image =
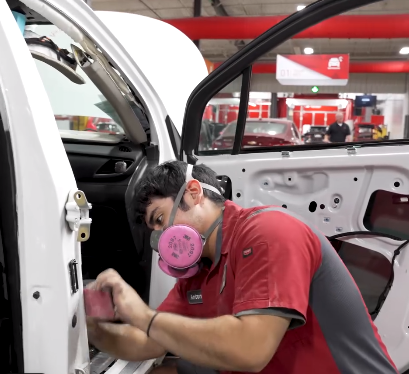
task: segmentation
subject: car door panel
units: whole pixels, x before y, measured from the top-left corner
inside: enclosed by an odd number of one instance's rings
[[[73,293],[70,282],[69,264],[75,261],[81,265],[80,247],[76,233],[69,228],[65,219],[67,199],[71,191],[77,188],[74,177],[62,145],[48,98],[26,44],[7,3],[3,1],[0,5],[0,48],[2,55],[0,62],[0,110],[2,119],[1,138],[6,139],[7,154],[1,153],[12,172],[2,184],[11,184],[15,193],[8,197],[9,202],[7,211],[2,210],[2,214],[8,214],[10,220],[16,219],[16,242],[4,241],[6,251],[10,245],[14,244],[13,283],[13,291],[18,290],[18,298],[13,300],[15,309],[12,318],[18,318],[13,328],[14,352],[9,353],[18,357],[17,372],[73,373],[77,369],[85,370],[88,365],[88,347],[85,326],[85,316],[82,298],[82,282]],[[56,350],[55,336],[59,344]],[[77,269],[80,280],[81,270]]]
[[[120,143],[116,145],[101,145],[74,143],[67,143],[65,140],[64,145],[77,182],[95,182],[97,179],[106,180],[110,179],[112,184],[118,184],[127,185],[132,175],[144,156],[142,147],[131,145],[131,143]],[[126,172],[115,172],[115,164],[118,162],[126,162]]]
[[[409,193],[409,166],[405,160],[409,160],[409,146],[381,147],[375,151],[370,148],[361,148],[356,155],[348,155],[347,149],[326,150],[323,154],[317,151],[294,151],[288,159],[280,153],[258,153],[233,156],[222,155],[214,156],[199,156],[197,162],[204,163],[216,171],[218,175],[227,175],[231,180],[233,201],[244,207],[250,207],[262,205],[276,205],[285,207],[310,221],[328,237],[341,232],[367,231],[363,221],[374,191],[389,191],[406,198]],[[409,280],[409,252],[404,250],[395,263],[394,276],[394,284],[375,322],[393,359],[401,370],[408,368],[407,352],[409,348],[407,335],[409,315],[409,295],[405,290]],[[352,236],[347,242],[379,253],[390,262],[394,252],[402,242],[385,238],[365,238]],[[406,236],[401,234],[404,240],[408,234],[408,221],[406,221]],[[397,180],[400,184],[398,188],[394,187]]]
[[[369,144],[309,145],[246,149],[217,151],[213,150],[199,151],[197,147],[202,116],[206,104],[220,91],[241,75],[245,76],[252,64],[266,53],[301,31],[339,13],[377,1],[337,1],[325,0],[313,4],[289,17],[246,46],[218,68],[197,86],[188,102],[184,123],[180,159],[193,163],[204,163],[231,181],[232,200],[243,207],[274,205],[289,209],[313,224],[329,238],[337,234],[356,232],[364,232],[360,235],[352,234],[332,240],[333,245],[354,277],[369,308],[375,309],[383,291],[387,296],[379,311],[373,317],[390,354],[401,373],[409,369],[409,295],[405,290],[409,281],[409,251],[403,247],[400,255],[395,256],[395,250],[404,244],[409,235],[409,219],[407,212],[409,189],[409,142],[405,140]],[[240,128],[240,118],[246,118],[247,105],[241,105],[236,128]],[[241,85],[241,103],[248,99],[249,90]],[[237,130],[234,143],[241,143],[242,134]],[[394,281],[390,290],[386,288],[390,280]],[[385,203],[374,206],[380,199]]]

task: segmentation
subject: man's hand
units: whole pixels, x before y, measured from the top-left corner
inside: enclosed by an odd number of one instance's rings
[[[163,356],[166,352],[164,348],[153,340],[147,337],[145,333],[137,328],[126,324],[117,324],[106,322],[100,322],[88,317],[87,321],[88,339],[91,344],[101,351],[106,353],[116,358],[128,361],[143,361]]]
[[[145,330],[143,331],[129,324],[119,324],[107,322],[102,322],[87,316],[87,327],[88,339],[91,344],[101,351],[105,352],[116,358],[128,361],[142,361],[163,356],[166,352],[162,346],[146,336]],[[139,315],[133,312],[133,308],[138,308],[141,310],[149,309],[143,302],[132,288],[113,270],[109,270],[102,273],[97,280],[87,285],[86,288],[93,289],[109,288],[113,295],[114,301],[116,308],[117,319],[124,321],[131,319],[134,314]],[[128,295],[130,298],[123,303],[122,299],[127,299]],[[114,295],[114,289],[116,290]]]
[[[112,269],[108,269],[100,274],[96,280],[91,286],[92,287],[98,290],[106,290],[111,291],[115,310],[116,318],[122,321],[138,328],[145,332],[148,324],[154,313],[143,301],[134,289],[126,283],[116,271]]]
[[[99,331],[99,326],[98,321],[97,321],[93,318],[87,316],[86,319],[87,328],[88,340],[91,345],[96,346],[98,345]]]
[[[210,319],[194,319],[168,313],[160,313],[153,323],[150,330],[150,337],[161,344],[166,350],[196,365],[212,368],[216,370],[229,371],[259,372],[268,364],[275,353],[290,324],[290,318],[285,318],[272,315],[253,315],[243,316],[238,318],[230,315],[226,315]]]

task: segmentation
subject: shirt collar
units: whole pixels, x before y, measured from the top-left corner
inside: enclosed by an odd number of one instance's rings
[[[223,227],[223,221],[222,221],[218,228],[216,240],[216,249],[214,263],[214,267],[216,267],[220,260],[221,255],[222,251],[223,232],[222,225]]]
[[[213,268],[216,267],[220,260],[222,254],[227,253],[230,247],[231,242],[234,235],[232,235],[234,231],[240,215],[243,209],[239,206],[231,201],[227,200],[224,204],[225,208],[222,222],[218,229],[216,240],[216,250],[214,264]]]

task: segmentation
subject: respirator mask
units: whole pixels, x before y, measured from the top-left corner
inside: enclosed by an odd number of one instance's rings
[[[188,278],[194,276],[200,271],[201,267],[200,259],[207,239],[215,229],[222,221],[223,215],[221,214],[203,235],[199,233],[191,226],[184,224],[173,224],[179,205],[185,192],[188,182],[193,179],[192,175],[193,165],[187,165],[186,179],[179,192],[175,200],[170,216],[168,226],[165,230],[155,230],[151,233],[150,242],[152,249],[159,253],[159,258],[158,264],[161,270],[172,277],[179,278]],[[221,195],[220,191],[214,187],[204,183],[199,182],[203,189],[206,189]]]

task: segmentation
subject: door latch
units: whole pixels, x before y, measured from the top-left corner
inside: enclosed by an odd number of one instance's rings
[[[75,259],[71,261],[70,260],[69,267],[70,278],[71,284],[71,288],[72,294],[76,293],[78,291],[79,287],[78,281],[77,264],[78,264],[76,260]]]
[[[85,195],[83,191],[77,190],[71,190],[66,205],[66,220],[70,226],[71,230],[77,232],[77,241],[84,242],[88,240],[90,236],[90,231],[92,220],[89,216],[89,210],[92,209],[92,205],[88,202]]]

